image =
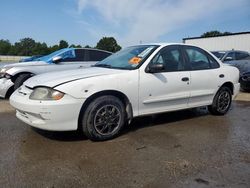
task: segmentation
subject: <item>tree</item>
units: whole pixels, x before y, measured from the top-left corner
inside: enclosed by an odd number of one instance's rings
[[[80,45],[76,45],[72,44],[68,47],[73,48],[82,48],[82,46]]]
[[[203,33],[201,36],[202,37],[206,38],[207,37],[211,37],[222,36],[232,34],[229,32],[225,32],[223,33],[219,31],[215,30],[213,31],[211,31]]]
[[[87,45],[85,45],[84,48],[93,48],[91,46]]]
[[[59,50],[59,46],[58,45],[54,45],[49,48],[49,52],[51,53],[55,51]]]
[[[16,55],[29,56],[33,54],[33,51],[36,45],[36,44],[35,40],[34,40],[30,38],[22,38],[24,39],[20,39],[20,42],[16,42],[15,45],[15,46],[17,53]]]
[[[50,52],[48,47],[46,43],[43,43],[37,42],[33,51],[33,54],[31,55],[45,55],[49,53]]]
[[[69,46],[68,42],[67,42],[64,40],[60,40],[59,45],[59,49],[67,48]]]
[[[11,42],[10,44],[9,40],[0,40],[0,55],[7,55],[9,52],[11,48]]]
[[[116,52],[120,50],[121,48],[122,47],[118,45],[116,40],[112,37],[102,37],[104,38],[100,39],[96,46],[97,49],[100,49],[112,52]]]

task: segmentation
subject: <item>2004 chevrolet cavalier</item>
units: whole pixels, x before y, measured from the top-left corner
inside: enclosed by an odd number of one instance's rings
[[[10,101],[11,105],[16,108],[16,116],[21,120],[30,125],[41,129],[57,131],[74,130],[80,129],[89,138],[93,140],[105,140],[110,139],[118,135],[123,126],[134,117],[150,114],[178,110],[203,106],[208,106],[209,111],[213,114],[218,115],[223,115],[229,110],[232,98],[239,92],[239,71],[235,68],[230,66],[224,65],[210,53],[198,47],[180,44],[149,44],[147,45],[139,45],[126,48],[96,64],[91,68],[53,73],[48,73],[36,76],[28,80],[11,96]]]

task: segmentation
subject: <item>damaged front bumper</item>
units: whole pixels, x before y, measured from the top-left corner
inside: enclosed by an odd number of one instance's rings
[[[28,99],[33,90],[23,85],[12,94],[10,98],[10,103],[16,110],[16,117],[22,121],[30,125],[30,126],[45,130],[56,131],[66,131],[77,130],[78,126],[78,120],[80,111],[83,103],[83,99],[77,99],[65,94],[63,98],[57,101],[48,101],[36,100]]]

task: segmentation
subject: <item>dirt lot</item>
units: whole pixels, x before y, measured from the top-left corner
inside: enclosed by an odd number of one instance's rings
[[[242,94],[233,103],[232,108],[226,116],[212,116],[203,108],[138,118],[128,127],[124,131],[121,136],[113,140],[104,142],[91,142],[76,132],[49,132],[33,129],[15,118],[15,112],[10,106],[7,100],[0,100],[0,187],[238,187],[250,187],[250,109],[249,94]]]

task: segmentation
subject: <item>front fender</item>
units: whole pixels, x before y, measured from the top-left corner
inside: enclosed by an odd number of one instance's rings
[[[120,74],[110,75],[99,76],[95,77],[87,78],[70,82],[64,83],[60,85],[55,87],[54,89],[61,91],[75,98],[81,99],[86,99],[95,94],[96,93],[106,91],[108,90],[113,91],[117,91],[123,93],[128,99],[131,103],[133,110],[133,114],[136,116],[138,113],[138,108],[139,92],[138,87],[139,89],[139,75],[138,70],[132,70],[134,71],[125,72]]]

